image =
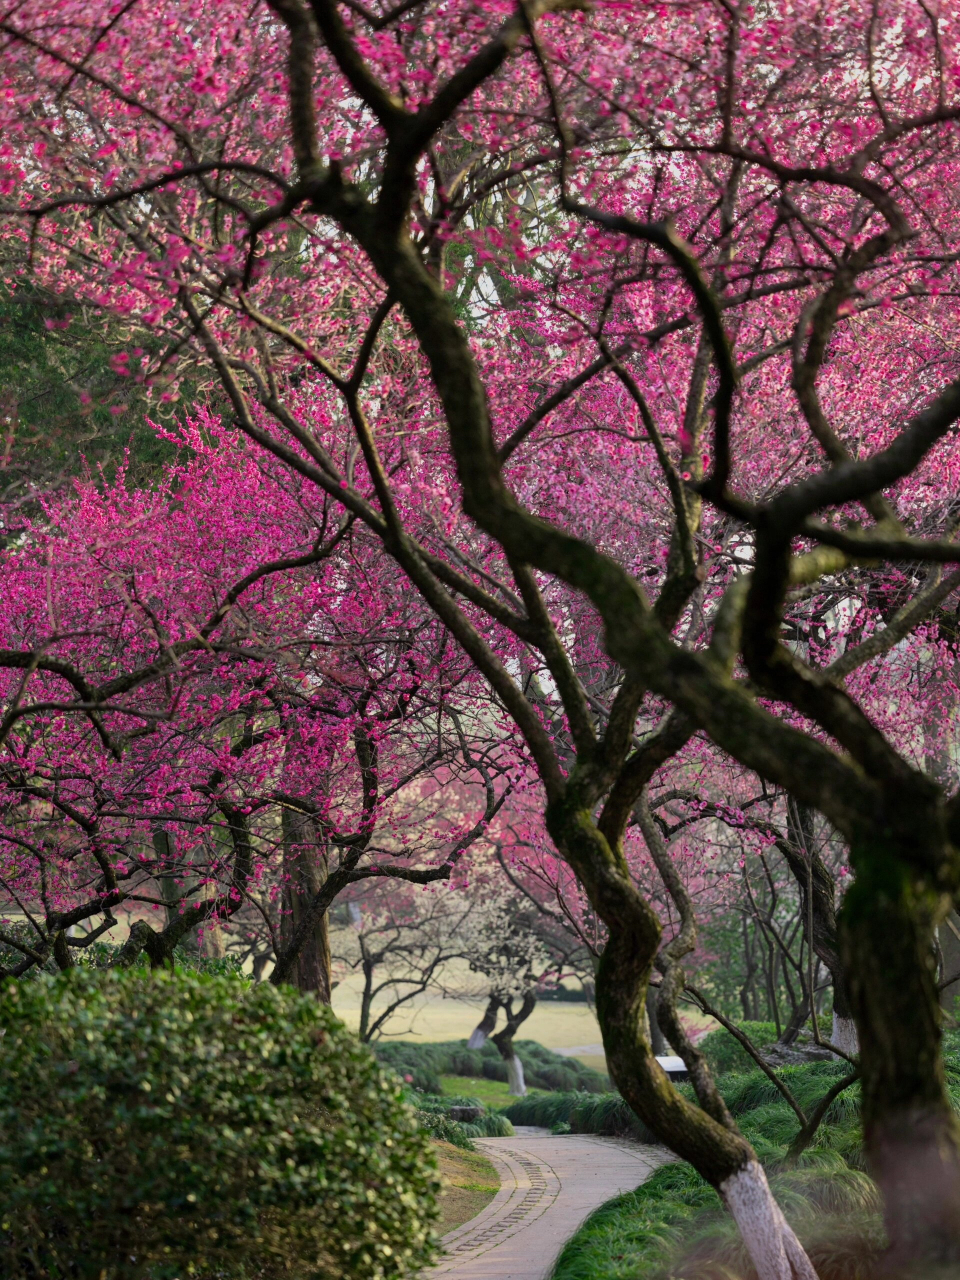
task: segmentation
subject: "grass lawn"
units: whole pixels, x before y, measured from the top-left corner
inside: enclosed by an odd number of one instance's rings
[[[467,1000],[428,995],[409,1002],[387,1026],[387,1038],[392,1039],[432,1042],[466,1039],[482,1017],[485,999]],[[594,1013],[586,1004],[541,1001],[522,1029],[520,1038],[535,1040],[548,1048],[591,1047],[600,1044],[601,1034]],[[333,1007],[338,1016],[354,1029],[359,1025],[360,983],[353,974],[336,986],[333,995]],[[602,1057],[593,1054],[589,1065],[602,1068]]]
[[[458,1096],[475,1097],[487,1106],[504,1107],[514,1100],[509,1093],[507,1083],[484,1078],[445,1075],[440,1077],[444,1096]],[[536,1089],[529,1092],[538,1092]]]
[[[439,1200],[440,1222],[437,1227],[441,1235],[448,1233],[477,1215],[490,1201],[499,1189],[499,1178],[492,1163],[477,1152],[468,1152],[443,1141],[432,1141],[438,1159],[441,1185]]]

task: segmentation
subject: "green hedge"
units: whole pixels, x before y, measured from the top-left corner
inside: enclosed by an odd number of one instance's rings
[[[416,1095],[414,1102],[418,1109],[418,1121],[434,1137],[465,1149],[473,1149],[473,1139],[480,1137],[495,1137],[514,1136],[513,1124],[501,1111],[489,1111],[478,1099],[465,1096],[453,1096],[427,1095]],[[473,1121],[454,1120],[449,1114],[452,1107],[472,1107],[481,1109],[482,1114]]]
[[[414,1087],[424,1092],[438,1094],[442,1091],[440,1076],[449,1075],[507,1081],[506,1066],[494,1045],[488,1042],[482,1050],[467,1050],[465,1040],[424,1044],[402,1041],[378,1042],[372,1046],[380,1062],[389,1066],[403,1077],[409,1076]],[[609,1078],[574,1059],[561,1056],[530,1040],[517,1040],[514,1048],[523,1065],[526,1085],[531,1088],[562,1091],[577,1090],[596,1093],[609,1091]]]
[[[174,949],[172,960],[175,970],[187,970],[220,976],[243,978],[243,971],[241,961],[234,956],[208,957],[196,950],[179,946]],[[110,967],[121,949],[120,944],[97,941],[85,947],[69,948],[74,967],[98,970]],[[32,946],[36,941],[35,933],[30,926],[22,922],[9,922],[4,925],[5,934]],[[16,967],[24,958],[23,953],[7,943],[0,943],[0,966],[8,970]],[[44,974],[54,976],[61,971],[51,953],[42,967],[32,967],[21,976],[20,980],[34,980]],[[134,964],[134,968],[146,970],[150,967],[146,953],[141,951]]]
[[[655,1143],[657,1139],[616,1091],[595,1095],[579,1092],[569,1092],[540,1095],[531,1095],[517,1100],[501,1112],[513,1123],[545,1127],[558,1132],[586,1133],[630,1138],[645,1143]]]
[[[346,1280],[414,1276],[432,1259],[437,1183],[429,1145],[396,1079],[385,1072],[327,1008],[293,990],[192,973],[74,972],[0,988],[0,1272],[6,1280],[142,1280],[329,1277]]]

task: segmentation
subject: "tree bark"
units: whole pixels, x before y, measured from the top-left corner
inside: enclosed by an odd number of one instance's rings
[[[152,834],[152,841],[159,868],[159,883],[163,900],[170,905],[183,899],[196,882],[194,878],[181,875],[178,883],[174,837],[161,826],[154,826]],[[187,952],[198,955],[200,949],[198,927],[193,927],[182,935],[177,945]],[[180,913],[180,906],[167,905],[165,912],[167,926],[174,925]],[[187,899],[191,904],[195,904],[196,899]]]
[[[467,1042],[467,1048],[471,1050],[481,1050],[489,1037],[495,1029],[497,1018],[501,1003],[498,997],[492,995],[489,1000],[483,1016],[480,1022],[471,1034]]]
[[[546,814],[551,835],[580,878],[594,908],[608,926],[609,938],[597,968],[596,1008],[611,1077],[627,1103],[664,1144],[687,1161],[715,1187],[734,1218],[760,1280],[817,1280],[813,1267],[769,1191],[765,1175],[749,1142],[743,1137],[716,1090],[704,1090],[698,1107],[680,1095],[658,1063],[643,1028],[651,973],[663,933],[657,915],[636,887],[620,850],[610,846],[586,809],[579,809],[567,799],[550,805]],[[712,1085],[703,1056],[694,1049],[698,1079]]]
[[[325,853],[321,847],[312,818],[284,806],[282,813],[282,823],[284,854],[284,941],[288,942],[303,913],[319,892],[328,878],[328,866]],[[327,911],[318,915],[295,962],[293,975],[295,984],[300,990],[313,993],[321,1003],[329,1005],[332,997],[331,960]]]
[[[798,886],[803,920],[812,924],[812,937],[807,941],[830,974],[833,988],[833,1025],[830,1041],[848,1054],[855,1055],[860,1050],[845,968],[840,952],[836,898],[836,883],[815,846],[811,812],[807,806],[791,801],[788,810],[791,840],[777,844]]]
[[[657,994],[652,985],[648,987],[645,1004],[647,1024],[652,1051],[655,1056],[663,1056],[667,1049],[667,1043],[657,1017]]]
[[[869,1166],[883,1193],[887,1234],[891,1245],[890,1266],[908,1272],[960,1264],[960,1127],[947,1094],[941,1049],[941,1018],[933,946],[936,928],[949,909],[949,898],[926,873],[940,861],[934,848],[921,860],[916,848],[901,848],[874,832],[864,846],[851,848],[856,875],[840,914],[842,952],[861,1043],[864,1136]],[[933,841],[937,829],[933,820],[925,827]]]
[[[524,996],[520,1008],[515,1012],[512,999],[501,1002],[507,1019],[505,1026],[491,1038],[506,1065],[508,1080],[508,1090],[511,1096],[525,1096],[526,1088],[522,1063],[515,1053],[513,1042],[514,1037],[521,1024],[531,1015],[536,1005],[536,996],[528,991]]]

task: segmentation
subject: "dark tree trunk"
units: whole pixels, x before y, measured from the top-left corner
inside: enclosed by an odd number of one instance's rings
[[[287,945],[305,910],[320,891],[328,877],[328,866],[325,853],[318,840],[315,824],[309,816],[284,808],[282,812],[284,859],[283,942]],[[332,997],[331,960],[327,912],[319,914],[308,934],[293,967],[292,978],[300,990],[314,993],[319,1001],[329,1005]]]
[[[496,996],[491,994],[483,1016],[480,1022],[471,1034],[467,1042],[467,1048],[473,1050],[481,1050],[495,1029],[498,1013],[501,1006],[501,1000]]]
[[[937,850],[896,847],[889,839],[875,834],[864,848],[850,850],[856,874],[840,913],[840,939],[848,985],[861,1042],[864,1135],[870,1169],[883,1192],[892,1268],[911,1274],[932,1274],[935,1267],[960,1265],[960,1129],[947,1092],[942,1057],[940,1012],[933,945],[936,928],[948,909],[948,897],[936,887],[929,872],[949,860],[936,858]],[[936,830],[933,820],[927,826],[932,842]]]
[[[833,988],[833,1023],[831,1042],[848,1054],[858,1053],[858,1041],[846,973],[839,946],[835,879],[823,861],[815,845],[811,810],[790,800],[788,811],[791,840],[778,845],[798,886],[805,929],[808,922],[812,925],[812,936],[807,939],[814,952],[830,974]]]
[[[795,1008],[783,1030],[779,1043],[790,1046],[795,1042],[809,1015],[810,1005],[808,998],[804,996]]]
[[[509,1091],[512,1096],[525,1096],[526,1090],[522,1063],[515,1052],[513,1040],[519,1027],[533,1012],[537,1002],[534,994],[529,992],[524,995],[520,1008],[514,1011],[512,999],[501,1003],[507,1018],[505,1026],[491,1038],[507,1067]]]
[[[174,838],[163,827],[155,826],[152,833],[152,841],[158,865],[158,879],[163,899],[169,904],[175,903],[186,895],[191,887],[191,878],[182,876],[177,877],[176,854]],[[181,937],[177,945],[184,951],[198,955],[200,948],[198,928],[194,927],[186,931]],[[166,922],[168,926],[175,924],[181,912],[181,906],[168,905],[165,910]],[[197,898],[191,897],[186,901],[194,905]]]
[[[644,1030],[647,993],[662,934],[659,918],[637,888],[619,848],[612,848],[584,808],[567,800],[549,805],[546,820],[555,843],[580,877],[592,905],[609,928],[609,937],[597,971],[596,1004],[609,1071],[615,1084],[629,1106],[672,1151],[689,1162],[718,1190],[739,1228],[755,1268],[762,1280],[817,1280],[814,1270],[772,1195],[763,1170],[749,1142],[741,1134],[714,1086],[703,1055],[687,1040],[685,1061],[697,1088],[700,1105],[687,1101],[676,1089],[658,1063]]]
[[[361,999],[361,1005],[358,1035],[361,1041],[365,1043],[369,1040],[372,1009],[375,962],[366,949],[362,937],[360,943],[362,958],[362,968],[364,983]]]
[[[647,991],[645,1004],[651,1047],[655,1056],[663,1056],[667,1050],[667,1043],[657,1017],[657,994],[655,989],[651,984]]]

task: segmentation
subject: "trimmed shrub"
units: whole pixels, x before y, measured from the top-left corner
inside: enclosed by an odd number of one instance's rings
[[[467,1050],[465,1039],[461,1041],[423,1044],[397,1041],[377,1043],[372,1046],[380,1062],[389,1066],[403,1077],[410,1076],[414,1087],[426,1093],[440,1093],[442,1074],[507,1081],[506,1066],[494,1045],[488,1042],[482,1050]],[[530,1040],[517,1040],[513,1046],[523,1065],[526,1084],[532,1088],[562,1091],[578,1090],[594,1093],[604,1093],[610,1089],[609,1078],[574,1059],[557,1054]]]
[[[753,1071],[757,1069],[756,1064],[739,1043],[725,1028],[720,1027],[708,1033],[700,1042],[698,1046],[703,1052],[714,1075],[723,1075],[728,1073]],[[761,1050],[775,1043],[778,1037],[774,1023],[745,1021],[738,1024],[738,1028],[747,1036],[757,1049]]]
[[[501,1112],[488,1110],[479,1099],[465,1096],[453,1096],[425,1095],[414,1099],[420,1122],[433,1136],[472,1150],[472,1139],[479,1137],[497,1137],[514,1136],[513,1123]],[[449,1113],[453,1107],[468,1107],[480,1110],[482,1114],[473,1120],[455,1120]]]
[[[584,1133],[631,1138],[644,1143],[655,1143],[656,1139],[618,1093],[596,1095],[584,1093],[556,1093],[545,1095],[531,1095],[518,1100],[503,1110],[502,1114],[515,1124],[539,1126],[558,1133]]]
[[[352,1280],[413,1276],[432,1259],[436,1185],[433,1155],[397,1080],[387,1074],[327,1008],[291,989],[193,973],[73,971],[59,976],[0,989],[0,1270],[6,1280],[142,1280],[271,1278]]]
[[[452,1119],[442,1110],[418,1110],[416,1119],[422,1130],[433,1138],[466,1150],[474,1150],[473,1137],[481,1135],[472,1131],[475,1127]]]

